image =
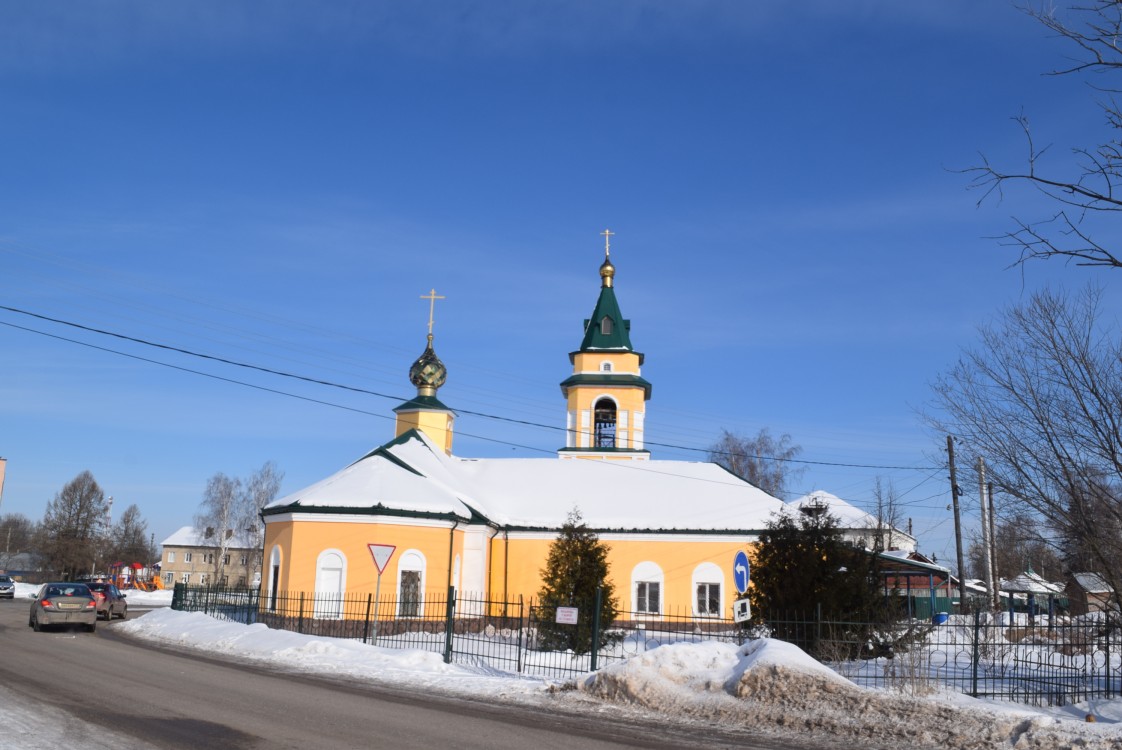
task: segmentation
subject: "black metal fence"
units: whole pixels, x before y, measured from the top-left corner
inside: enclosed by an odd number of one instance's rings
[[[1122,693],[1122,630],[1102,614],[1077,618],[1038,618],[1030,624],[1024,616],[1012,621],[1008,614],[977,611],[948,617],[938,624],[917,620],[896,620],[877,623],[836,621],[783,615],[770,617],[749,634],[753,637],[775,637],[795,643],[820,661],[861,686],[921,694],[939,689],[952,689],[975,697],[1004,700],[1033,705],[1068,705],[1095,698],[1110,698]]]
[[[426,596],[423,601],[384,598],[376,602],[371,594],[317,595],[301,592],[278,592],[261,597],[256,590],[176,585],[173,609],[204,612],[217,618],[322,636],[352,639],[388,648],[419,649],[440,653],[445,661],[549,677],[583,674],[667,644],[718,640],[738,644],[769,636],[791,642],[858,685],[918,694],[949,688],[972,696],[1039,705],[1063,705],[1122,694],[1122,630],[1103,616],[1009,624],[1009,615],[978,611],[949,617],[940,624],[897,616],[878,622],[847,622],[786,613],[767,616],[748,626],[723,618],[699,617],[687,610],[658,613],[622,612],[609,625],[588,620],[597,607],[581,605],[579,625],[558,624],[557,608],[523,600],[503,601],[448,591],[446,596]],[[578,637],[579,627],[590,627],[594,637]]]

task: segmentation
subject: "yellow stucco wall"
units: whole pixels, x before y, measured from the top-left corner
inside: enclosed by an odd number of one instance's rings
[[[395,437],[399,437],[409,429],[417,429],[424,433],[437,445],[441,447],[446,453],[450,454],[452,450],[454,416],[446,412],[432,411],[408,411],[398,413],[396,417],[396,424]]]
[[[396,548],[382,575],[382,595],[392,594],[397,584],[400,560],[408,550],[417,550],[425,559],[425,591],[445,591],[448,584],[450,524],[445,528],[387,523],[362,523],[320,522],[299,520],[268,523],[266,527],[265,559],[270,561],[273,547],[280,544],[282,562],[279,589],[283,591],[298,591],[311,592],[315,590],[317,564],[320,554],[327,550],[339,550],[346,562],[346,576],[343,589],[347,593],[374,593],[378,574],[368,547],[370,543],[392,545]],[[462,553],[462,533],[452,532],[452,560]]]

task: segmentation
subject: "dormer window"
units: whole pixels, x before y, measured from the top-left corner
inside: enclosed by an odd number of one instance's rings
[[[610,335],[613,331],[613,323],[611,317],[606,316],[600,320],[600,331],[602,335]]]
[[[602,362],[600,368],[601,372],[612,372],[612,366],[611,362]]]

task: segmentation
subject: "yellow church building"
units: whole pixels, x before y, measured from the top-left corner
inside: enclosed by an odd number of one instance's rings
[[[314,592],[317,600],[374,592],[377,575],[369,545],[393,550],[381,573],[381,595],[405,602],[419,615],[427,598],[442,598],[450,586],[469,596],[507,601],[537,597],[550,545],[573,509],[609,548],[609,564],[620,610],[640,617],[690,613],[697,618],[730,617],[738,592],[734,580],[733,557],[749,549],[773,513],[783,510],[784,503],[710,462],[654,460],[644,446],[646,408],[652,385],[641,374],[644,357],[631,346],[630,321],[622,317],[615,291],[615,270],[606,241],[599,294],[578,348],[569,355],[573,372],[559,384],[566,403],[566,443],[555,458],[467,458],[453,454],[454,411],[436,397],[448,373],[433,347],[431,304],[427,347],[408,372],[418,395],[396,408],[396,436],[324,480],[277,500],[264,508],[266,564],[261,593]]]

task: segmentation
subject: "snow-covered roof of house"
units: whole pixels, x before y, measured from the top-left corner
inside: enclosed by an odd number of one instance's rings
[[[876,517],[860,509],[831,493],[820,490],[816,490],[786,504],[792,511],[800,511],[805,507],[826,507],[829,514],[838,519],[839,529],[876,529],[878,525]],[[898,534],[914,542],[915,538],[898,529],[894,529],[892,534]]]
[[[1110,593],[1112,588],[1101,575],[1096,573],[1085,572],[1083,573],[1073,573],[1072,577],[1080,588],[1089,593]]]
[[[162,547],[211,547],[216,546],[217,539],[213,537],[206,537],[205,533],[192,526],[183,526],[168,537],[162,543]],[[230,548],[253,548],[257,546],[257,541],[246,538],[244,534],[235,534],[231,540]]]
[[[537,459],[470,459],[447,455],[424,434],[411,430],[329,477],[266,506],[265,514],[316,510],[373,512],[483,519],[509,528],[548,529],[560,527],[572,509],[578,508],[585,523],[592,528],[605,529],[686,531],[761,530],[784,503],[712,463],[656,460],[626,461],[547,458]]]
[[[998,590],[1014,593],[1050,594],[1064,594],[1062,587],[1047,581],[1030,569],[1011,580],[1002,580]]]

